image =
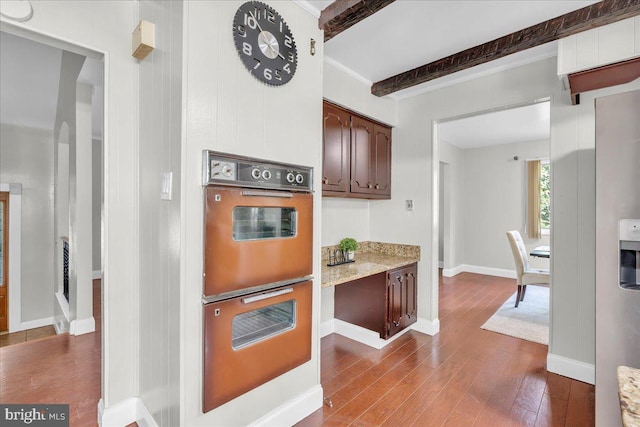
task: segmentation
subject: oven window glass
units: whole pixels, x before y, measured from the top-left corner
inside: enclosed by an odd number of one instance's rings
[[[297,213],[295,208],[269,207],[258,207],[238,206],[233,209],[233,239],[236,241],[257,240],[292,237],[296,235],[296,231]]]
[[[292,329],[295,325],[295,311],[296,305],[295,300],[289,300],[269,306],[261,308],[235,316],[232,322],[232,346],[234,350],[238,349],[263,340],[278,334]]]

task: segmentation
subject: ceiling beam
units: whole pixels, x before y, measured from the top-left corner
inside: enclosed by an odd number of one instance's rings
[[[319,28],[324,30],[324,41],[326,42],[340,33],[395,1],[396,0],[340,0],[332,3],[322,11],[319,20]]]
[[[377,96],[383,96],[441,77],[488,62],[587,30],[608,24],[640,14],[640,0],[604,0],[599,2],[488,42],[465,50],[375,83],[371,86],[371,93]]]

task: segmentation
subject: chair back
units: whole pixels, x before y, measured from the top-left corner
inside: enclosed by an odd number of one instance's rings
[[[506,233],[509,241],[510,245],[514,258],[516,266],[517,275],[518,279],[521,277],[524,271],[528,270],[529,266],[527,251],[522,238],[518,230],[513,230]]]

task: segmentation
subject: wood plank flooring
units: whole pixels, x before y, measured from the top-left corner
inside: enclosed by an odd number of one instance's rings
[[[97,426],[97,404],[101,394],[101,327],[100,280],[93,280],[94,301],[93,308],[97,332],[76,336],[64,334],[38,339],[0,348],[0,403],[57,403],[70,405],[70,426],[75,427]]]
[[[333,407],[325,406],[300,422],[297,426],[492,426],[577,426],[586,427],[594,425],[594,386],[546,372],[547,346],[479,329],[481,325],[516,291],[515,280],[465,273],[452,278],[440,278],[440,333],[433,337],[411,331],[383,349],[377,350],[335,334],[321,339],[321,380],[325,397],[331,399]]]

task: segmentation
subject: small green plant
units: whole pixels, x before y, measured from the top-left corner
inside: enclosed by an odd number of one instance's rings
[[[342,239],[339,244],[339,248],[344,251],[354,251],[358,248],[358,244],[356,240],[352,238],[347,237]]]

